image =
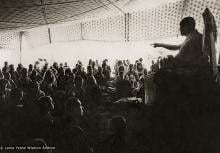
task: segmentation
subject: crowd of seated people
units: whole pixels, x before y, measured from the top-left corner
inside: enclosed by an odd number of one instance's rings
[[[15,68],[14,64],[9,65],[6,61],[0,72],[0,116],[1,120],[0,125],[0,144],[8,145],[6,144],[24,145],[37,144],[41,146],[55,146],[55,150],[41,150],[51,152],[51,151],[56,153],[64,151],[67,152],[85,153],[96,152],[116,153],[125,152],[126,147],[126,138],[127,125],[125,117],[121,116],[115,116],[111,115],[109,127],[106,131],[104,135],[100,136],[97,127],[101,128],[95,116],[100,112],[111,111],[111,106],[106,109],[106,103],[113,103],[113,101],[108,102],[102,94],[110,92],[115,96],[114,100],[126,97],[136,97],[141,98],[144,102],[144,76],[147,75],[147,70],[143,66],[143,61],[141,58],[132,64],[127,60],[118,60],[113,69],[108,64],[108,59],[104,60],[101,65],[97,61],[89,60],[89,64],[85,67],[79,60],[73,69],[69,67],[67,63],[63,64],[54,63],[50,66],[46,61],[43,67],[39,67],[39,62],[35,62],[34,65],[30,64],[27,69],[20,64]],[[100,141],[100,137],[105,138]],[[93,116],[93,120],[89,120]]]
[[[151,67],[151,71],[148,73],[153,73],[157,72],[161,69],[166,68],[171,69],[175,67],[175,63],[174,58],[172,55],[168,55],[167,57],[163,57],[159,56],[156,61],[157,62],[153,61],[152,62]]]

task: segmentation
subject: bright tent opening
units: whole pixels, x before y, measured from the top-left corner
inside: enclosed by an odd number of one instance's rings
[[[94,60],[98,60],[100,64],[104,59],[108,59],[110,67],[114,66],[116,60],[128,60],[133,63],[140,58],[143,58],[145,67],[149,69],[153,60],[156,61],[159,56],[164,57],[168,55],[173,55],[177,54],[177,51],[170,51],[160,48],[154,48],[150,45],[155,42],[153,41],[129,42],[112,42],[90,41],[80,41],[70,42],[56,43],[48,45],[44,45],[36,48],[31,48],[28,44],[24,37],[22,49],[23,47],[22,56],[22,62],[25,66],[36,61],[40,58],[45,59],[51,64],[54,62],[62,63],[66,62],[72,67],[74,67],[78,60],[82,61],[83,65],[87,65],[89,60],[90,59]],[[172,38],[155,40],[155,41],[172,43],[179,44],[183,41],[184,37],[174,37]]]

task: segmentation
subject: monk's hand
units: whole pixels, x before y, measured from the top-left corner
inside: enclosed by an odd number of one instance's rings
[[[154,47],[154,48],[161,47],[161,44],[159,43],[154,43],[150,45]]]

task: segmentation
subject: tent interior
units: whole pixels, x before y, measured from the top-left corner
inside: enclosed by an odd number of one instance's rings
[[[140,0],[52,0],[41,0],[37,1],[31,0],[1,0],[0,12],[0,57],[1,65],[6,61],[16,64],[21,63],[26,66],[40,58],[44,58],[51,63],[55,61],[60,62],[67,62],[72,66],[79,60],[86,64],[90,58],[101,61],[108,57],[112,67],[116,59],[128,59],[133,62],[141,57],[144,59],[146,67],[149,68],[152,60],[156,60],[159,56],[173,55],[177,52],[172,52],[159,48],[154,49],[150,44],[154,42],[165,42],[173,44],[180,44],[184,39],[179,32],[179,22],[183,17],[190,16],[195,17],[197,29],[203,33],[203,23],[202,14],[205,8],[209,8],[214,16],[219,30],[220,18],[219,12],[220,6],[219,0],[171,0],[167,1],[159,0],[150,1]],[[219,42],[217,42],[217,50],[220,50]]]
[[[44,144],[56,148],[52,150],[7,150],[4,152],[37,152],[58,153],[62,152],[89,153],[192,153],[215,153],[220,152],[220,110],[220,74],[218,70],[216,59],[219,65],[220,39],[220,15],[220,0],[68,0],[0,0],[0,67],[3,71],[0,71],[0,153],[3,149],[1,144],[10,144],[9,147],[27,145],[38,145],[38,138],[45,140]],[[160,47],[154,48],[157,42],[172,44],[183,44],[183,46],[173,46],[185,52],[195,51],[196,57],[185,56],[188,61],[179,66],[174,57],[178,52],[169,51]],[[187,39],[180,34],[180,21],[189,15],[196,20],[196,28],[203,36],[194,29],[188,29],[188,33],[191,37]],[[191,38],[196,34],[196,42]],[[204,9],[208,15],[204,17]],[[42,67],[38,67],[39,62]]]

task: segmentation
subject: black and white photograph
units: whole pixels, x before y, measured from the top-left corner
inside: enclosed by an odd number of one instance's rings
[[[220,153],[220,31],[220,0],[0,0],[0,153]]]

